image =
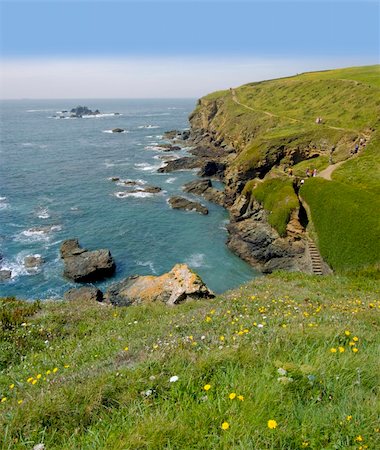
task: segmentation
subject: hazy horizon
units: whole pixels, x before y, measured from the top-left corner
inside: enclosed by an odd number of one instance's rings
[[[370,1],[306,1],[302,2],[220,1],[110,1],[18,1],[0,0],[0,46],[1,64],[0,99],[139,98],[198,98],[210,92],[261,80],[290,76],[303,72],[325,70],[343,67],[379,64],[379,3]]]

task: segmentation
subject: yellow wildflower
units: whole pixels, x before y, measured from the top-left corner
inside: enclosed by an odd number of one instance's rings
[[[124,351],[128,351],[129,349],[129,348],[127,345],[124,349]]]
[[[32,382],[33,378],[34,377],[30,377],[27,379],[27,383],[28,383]]]
[[[71,366],[67,364],[63,366],[65,367],[63,368],[67,368],[66,369],[70,367]]]
[[[337,349],[335,348],[331,348],[330,351],[332,353],[336,353],[337,351]]]
[[[205,322],[211,322],[212,320],[213,319],[209,316],[207,316],[205,320],[207,321]]]
[[[23,403],[23,400],[19,399],[21,400],[17,400],[19,401],[16,403],[21,404]]]
[[[1,400],[1,403],[3,403],[7,401],[7,397],[3,397]]]
[[[15,385],[16,384],[11,383],[13,384],[9,385],[10,390],[11,389],[14,389]]]
[[[347,421],[351,421],[352,419],[352,415],[348,415],[346,418]]]
[[[360,350],[358,348],[354,347],[353,346],[352,350],[355,354],[356,353]]]
[[[32,385],[35,385],[36,384],[38,380],[36,379],[35,378],[32,382]]]
[[[303,441],[301,445],[302,448],[305,448],[309,446],[309,442],[305,441]]]
[[[362,442],[363,441],[363,437],[360,435],[358,435],[355,439],[356,442]]]
[[[224,336],[220,336],[219,340],[220,338],[220,341],[224,341],[225,339],[225,337]]]
[[[47,370],[46,372],[46,376],[47,375],[51,374],[51,370]]]
[[[351,332],[350,334],[350,331],[346,330],[345,333],[346,336],[350,336]]]
[[[232,400],[236,398],[236,393],[230,393],[229,395],[229,399]]]
[[[55,373],[59,370],[58,369],[56,366],[53,370],[53,373]]]
[[[237,396],[237,397],[240,401],[244,401],[244,396],[240,395]]]
[[[211,386],[210,384],[207,384],[202,388],[206,391],[210,390]]]
[[[35,377],[38,379],[39,379],[43,376],[40,374],[39,374]]]
[[[355,342],[358,342],[359,340],[360,339],[356,336],[355,336],[351,339]]]
[[[338,347],[339,352],[342,353],[345,351],[344,347]]]
[[[275,429],[278,425],[276,421],[272,419],[270,421],[269,419],[267,424],[268,428],[273,429]]]
[[[227,430],[231,427],[230,426],[228,422],[223,422],[221,426],[221,427],[223,430]]]

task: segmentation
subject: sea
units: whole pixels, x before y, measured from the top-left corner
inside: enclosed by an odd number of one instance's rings
[[[177,263],[186,263],[199,274],[207,285],[218,294],[258,276],[257,272],[231,252],[226,246],[228,215],[226,210],[201,198],[182,192],[182,185],[197,178],[196,169],[163,174],[156,171],[164,165],[163,156],[179,157],[187,155],[188,147],[174,152],[163,152],[159,145],[168,142],[163,139],[163,132],[174,129],[184,130],[189,128],[188,116],[195,106],[196,101],[191,99],[115,100],[74,100],[23,100],[1,101],[0,182],[0,268],[12,270],[12,278],[8,281],[0,283],[0,296],[15,296],[25,299],[60,299],[65,291],[78,285],[63,278],[63,264],[59,254],[59,247],[65,239],[77,238],[82,246],[90,250],[104,248],[109,249],[117,265],[116,275],[95,285],[104,290],[110,284],[132,275],[159,275],[168,271]],[[209,214],[204,216],[197,213],[171,209],[167,200],[174,195],[183,195],[207,206]],[[99,109],[102,114],[80,118],[58,118],[77,105],[84,105],[93,110]],[[137,181],[137,186],[158,186],[163,190],[155,194],[139,191],[133,193],[121,182],[125,180]],[[42,265],[33,271],[24,266],[25,256],[40,255],[43,259]],[[117,127],[124,129],[124,133],[111,133]],[[222,182],[215,182],[214,186],[223,190]],[[111,181],[112,177],[121,178],[119,182]]]

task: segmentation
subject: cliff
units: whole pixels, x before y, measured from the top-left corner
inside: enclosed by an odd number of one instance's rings
[[[192,140],[199,153],[199,147],[218,163],[224,163],[225,205],[231,212],[229,247],[256,267],[268,272],[278,268],[314,272],[309,242],[315,240],[323,258],[335,270],[348,270],[377,264],[379,260],[379,225],[374,221],[373,206],[379,204],[376,196],[380,188],[380,164],[377,154],[380,140],[378,131],[380,106],[380,65],[302,74],[293,77],[248,84],[235,89],[216,92],[200,99],[190,118]],[[334,197],[334,208],[325,214],[322,207],[337,182],[339,195]],[[360,233],[358,226],[361,217],[369,219],[362,226],[370,228],[369,234]],[[325,274],[329,269],[320,257],[320,271]],[[349,199],[357,196],[359,204],[355,209]],[[319,186],[317,199],[312,199],[316,182]],[[338,230],[336,224],[348,224],[343,233]],[[330,182],[323,183],[321,178],[326,178]]]

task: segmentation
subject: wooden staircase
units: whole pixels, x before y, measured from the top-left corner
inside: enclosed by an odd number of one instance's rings
[[[323,275],[323,265],[320,253],[316,246],[314,242],[309,238],[308,241],[308,245],[312,266],[312,272],[317,275]]]

